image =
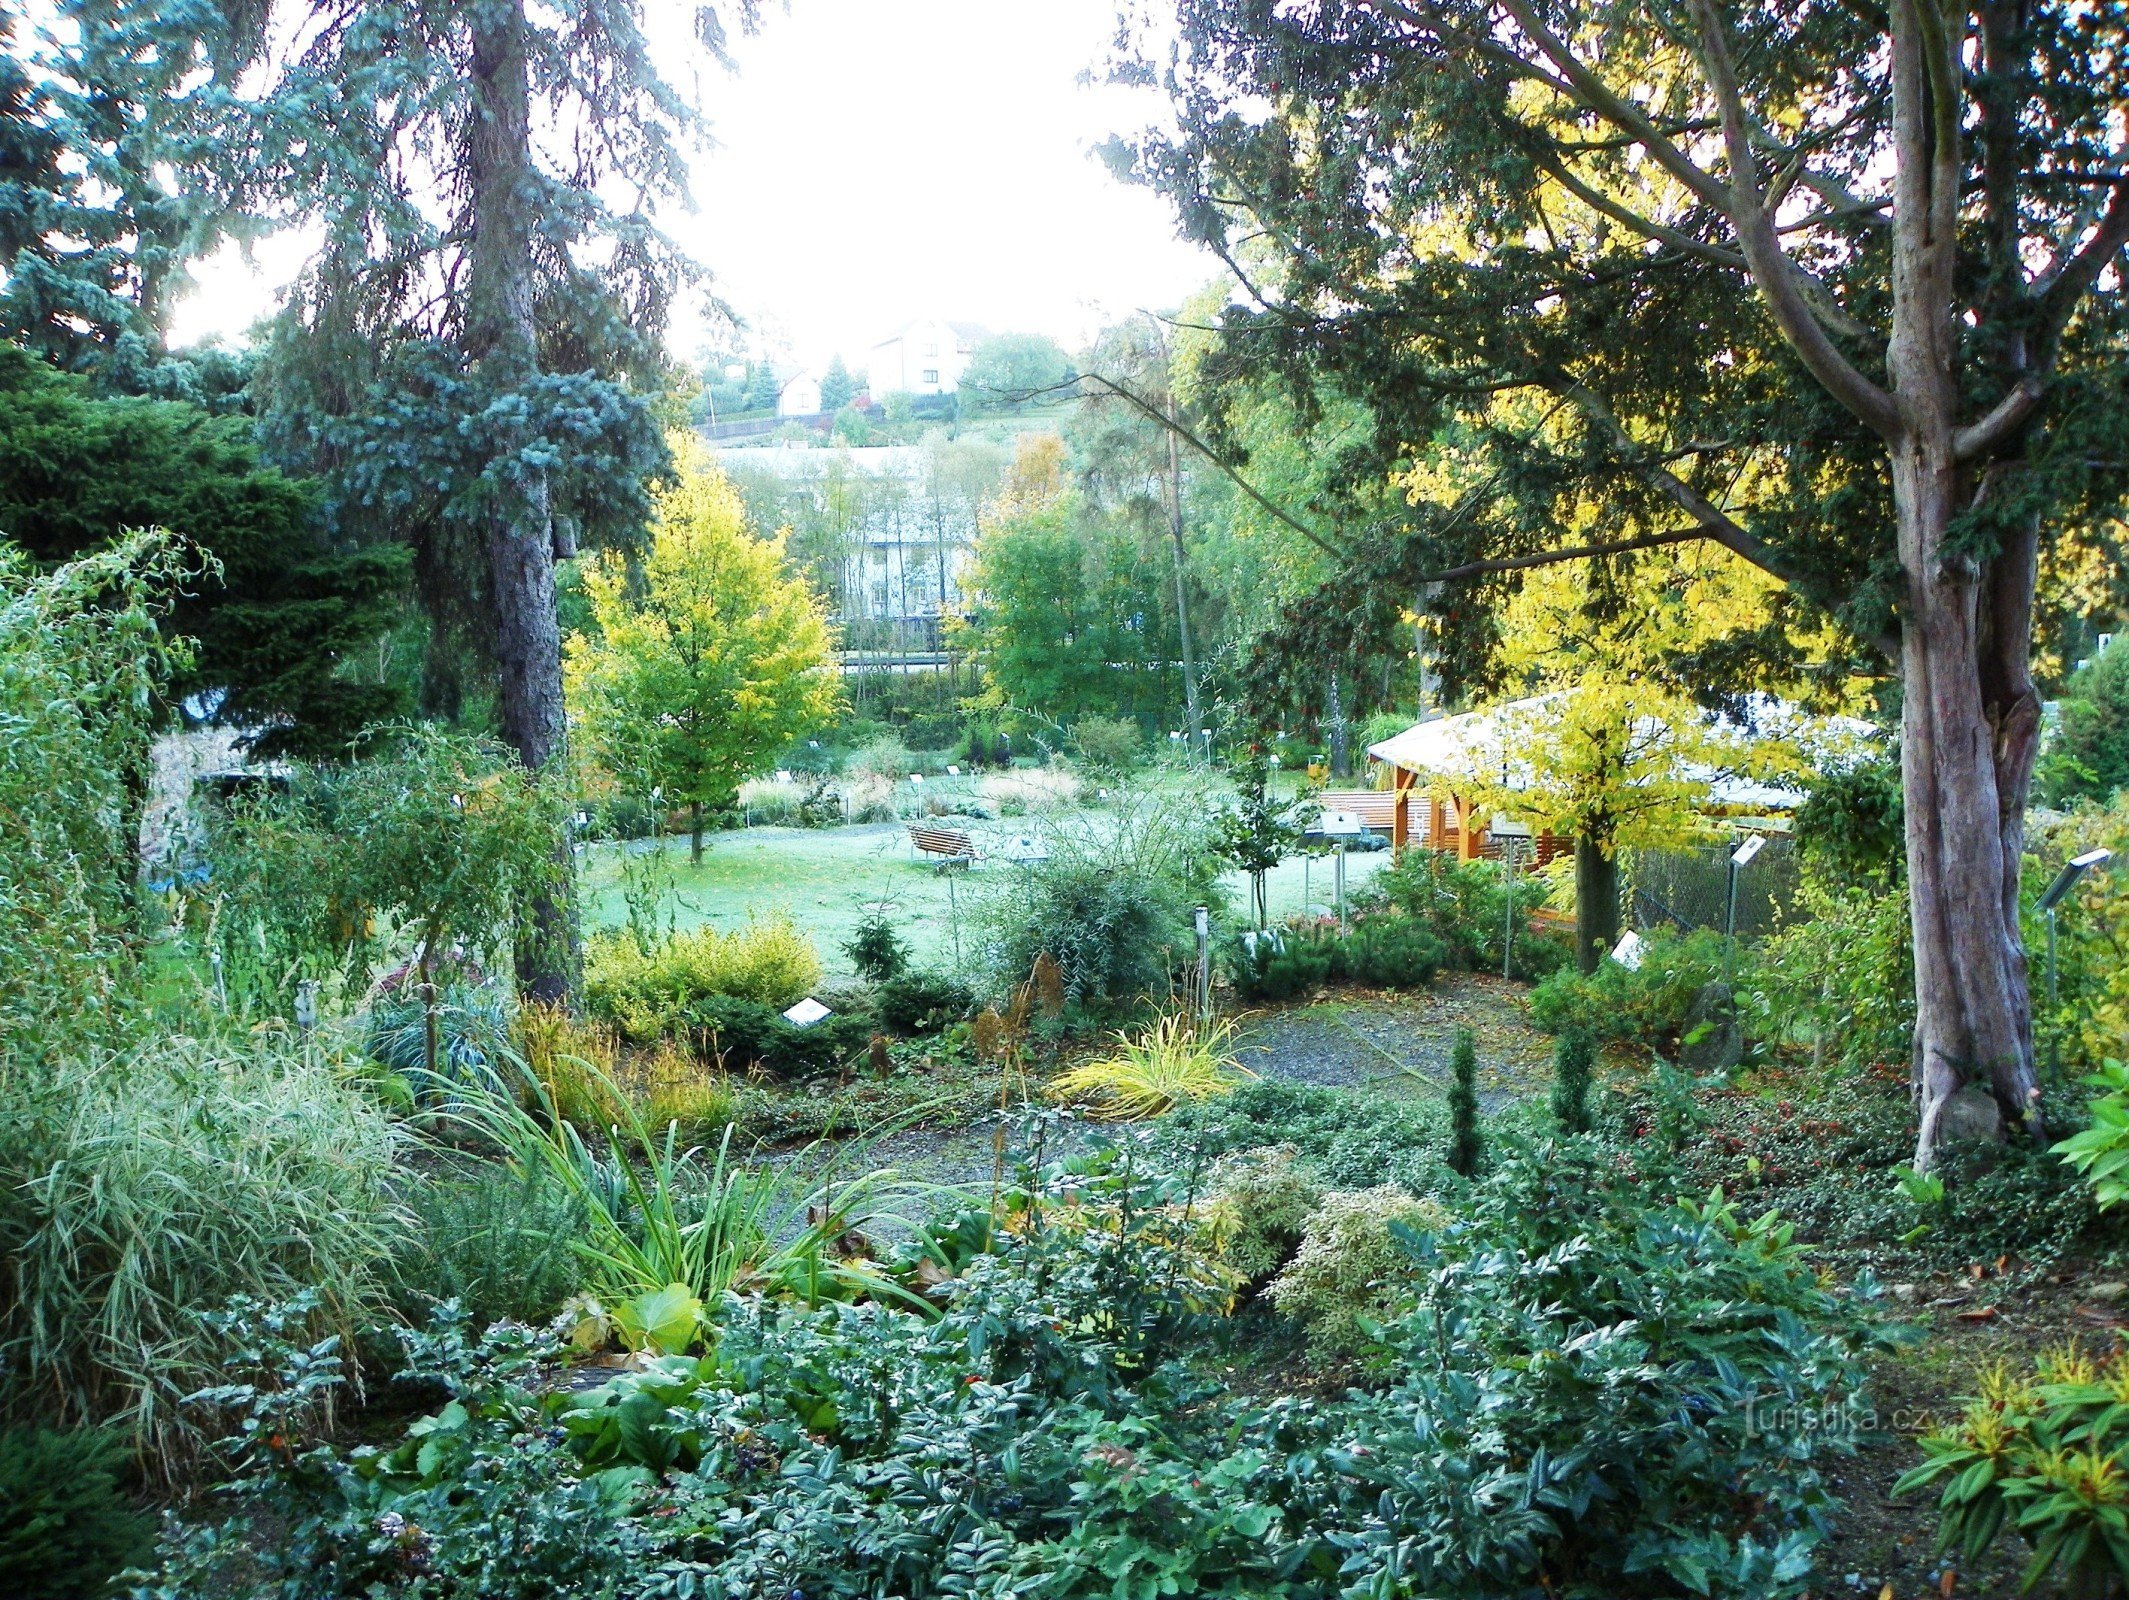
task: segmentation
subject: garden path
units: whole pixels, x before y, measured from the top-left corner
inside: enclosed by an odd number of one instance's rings
[[[1416,1098],[1445,1094],[1450,1078],[1450,1058],[1458,1028],[1469,1026],[1476,1036],[1481,1107],[1490,1113],[1509,1101],[1543,1092],[1549,1083],[1550,1041],[1531,1025],[1523,1000],[1526,986],[1486,974],[1448,973],[1425,991],[1375,994],[1349,992],[1327,996],[1311,1004],[1258,1013],[1246,1021],[1237,1058],[1253,1073],[1319,1085]]]

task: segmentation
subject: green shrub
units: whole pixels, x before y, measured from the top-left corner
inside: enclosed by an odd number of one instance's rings
[[[1333,964],[1330,943],[1295,929],[1262,933],[1240,932],[1229,939],[1223,952],[1223,964],[1237,997],[1247,1003],[1283,1003],[1312,994],[1325,983]]]
[[[2071,677],[2061,704],[2060,724],[2043,755],[2037,777],[2041,791],[2050,805],[2065,805],[2084,798],[2105,801],[2129,783],[2129,636],[2118,636],[2110,646]]]
[[[1585,976],[1564,967],[1535,986],[1529,1000],[1532,1019],[1541,1028],[1554,1034],[1577,1028],[1599,1043],[1629,1042],[1663,1050],[1673,1047],[1685,1027],[1695,999],[1706,984],[1723,978],[1726,941],[1713,930],[1697,930],[1681,937],[1664,931],[1648,939],[1640,965],[1632,970],[1606,956],[1595,973]]]
[[[869,913],[859,922],[851,939],[841,947],[860,977],[877,985],[901,976],[908,966],[911,952],[886,911],[876,910]]]
[[[1284,1266],[1301,1244],[1306,1223],[1323,1199],[1323,1188],[1301,1164],[1294,1145],[1280,1145],[1233,1151],[1219,1157],[1210,1170],[1204,1214],[1224,1260],[1246,1279],[1260,1282]]]
[[[1587,1133],[1591,1127],[1589,1100],[1595,1057],[1595,1045],[1589,1034],[1578,1027],[1569,1027],[1561,1032],[1556,1041],[1554,1061],[1555,1074],[1551,1097],[1551,1111],[1556,1125],[1564,1134]]]
[[[1749,1600],[1813,1588],[1812,1551],[1826,1537],[1833,1498],[1826,1458],[1852,1454],[1868,1413],[1861,1357],[1873,1346],[1870,1323],[1856,1304],[1825,1285],[1776,1217],[1747,1221],[1728,1203],[1651,1202],[1640,1176],[1556,1146],[1503,1160],[1475,1190],[1461,1225],[1402,1240],[1414,1307],[1399,1331],[1396,1382],[1380,1394],[1352,1396],[1333,1424],[1340,1448],[1360,1464],[1340,1486],[1347,1577],[1396,1571],[1411,1593],[1471,1597],[1539,1592],[1543,1576],[1573,1575],[1570,1592],[1598,1595],[1697,1595]]]
[[[402,1313],[419,1322],[435,1304],[456,1300],[477,1328],[503,1320],[537,1324],[548,1319],[582,1286],[585,1268],[574,1246],[583,1235],[583,1208],[545,1175],[485,1164],[413,1184],[404,1200],[413,1221],[408,1247],[399,1254],[393,1268],[393,1295]]]
[[[1352,900],[1362,922],[1384,911],[1395,911],[1429,929],[1442,946],[1441,964],[1457,969],[1501,971],[1503,955],[1502,940],[1510,924],[1507,888],[1500,865],[1484,861],[1460,862],[1443,852],[1412,846],[1377,872]],[[1558,969],[1570,954],[1562,940],[1532,930],[1528,914],[1544,902],[1547,887],[1527,872],[1515,880],[1511,969],[1518,978],[1537,979]]]
[[[1904,891],[1826,886],[1807,878],[1799,893],[1799,919],[1763,942],[1754,954],[1754,972],[1763,995],[1754,1019],[1784,1043],[1808,1047],[1819,1065],[1854,1072],[1895,1065],[1904,1071],[1911,1055],[1915,991],[1908,899]]]
[[[588,1010],[617,1023],[628,1037],[640,1043],[677,1033],[691,1008],[712,996],[745,1001],[774,1012],[789,1007],[819,984],[823,971],[814,947],[785,913],[774,913],[728,934],[707,926],[675,935],[646,951],[631,937],[611,933],[593,936],[586,953],[585,999]]]
[[[1380,1325],[1392,1319],[1412,1293],[1412,1264],[1393,1238],[1393,1224],[1421,1230],[1441,1226],[1448,1218],[1438,1203],[1420,1200],[1393,1184],[1326,1194],[1304,1223],[1299,1249],[1267,1289],[1267,1297],[1280,1312],[1303,1323],[1312,1355],[1325,1362],[1349,1361],[1362,1355],[1378,1341]]]
[[[725,1072],[741,1072],[757,1066],[776,1076],[795,1077],[834,1072],[864,1050],[871,1033],[870,1019],[863,1014],[839,1011],[807,1027],[796,1026],[766,1004],[714,993],[690,1003],[680,1016],[684,1031],[704,1060],[714,1062]]]
[[[1071,744],[1076,755],[1092,769],[1111,773],[1121,773],[1136,765],[1144,754],[1144,742],[1138,724],[1122,719],[1094,716],[1083,718],[1072,727]]]
[[[19,1094],[0,1123],[0,1259],[9,1263],[0,1305],[0,1393],[12,1412],[108,1419],[135,1438],[143,1457],[174,1474],[190,1460],[195,1420],[178,1402],[205,1382],[221,1352],[199,1314],[239,1294],[284,1299],[305,1288],[318,1292],[322,1324],[351,1334],[377,1310],[379,1270],[401,1234],[387,1185],[396,1141],[381,1109],[328,1061],[278,1035],[262,1032],[231,1038],[169,1037],[77,1067],[38,1095]]]
[[[1154,1152],[1172,1165],[1183,1166],[1196,1159],[1267,1145],[1292,1145],[1304,1167],[1327,1188],[1358,1189],[1393,1182],[1421,1196],[1454,1188],[1442,1160],[1445,1124],[1443,1109],[1432,1102],[1390,1101],[1285,1079],[1265,1078],[1242,1085],[1221,1098],[1182,1108],[1153,1126],[1147,1135]]]
[[[433,1010],[435,1034],[435,1072],[439,1078],[461,1085],[490,1082],[498,1072],[512,1041],[513,1018],[509,995],[496,985],[441,984]],[[364,1037],[367,1054],[388,1069],[419,1081],[428,1068],[431,1008],[420,998],[418,982],[410,978],[371,1004]]]
[[[1447,950],[1441,938],[1416,918],[1378,914],[1359,921],[1349,934],[1329,946],[1331,978],[1374,988],[1419,988],[1431,983],[1447,960]]]
[[[898,1033],[922,1035],[940,1032],[974,1013],[977,1001],[967,986],[949,975],[935,972],[904,972],[877,985],[873,999],[880,1023]]]
[[[37,1600],[102,1600],[118,1572],[146,1563],[155,1548],[155,1519],[129,1502],[119,1483],[127,1467],[127,1446],[119,1435],[99,1430],[58,1431],[42,1428],[0,1428],[0,1573],[10,1593]]]
[[[1038,957],[1046,953],[1060,966],[1068,1002],[1079,1013],[1098,1020],[1144,999],[1166,999],[1175,969],[1193,952],[1192,907],[1219,905],[1218,866],[1211,852],[1205,810],[1192,800],[1120,791],[1112,818],[1075,824],[1061,822],[1051,830],[1051,859],[994,880],[977,913],[984,990],[1000,999],[1028,977]]]

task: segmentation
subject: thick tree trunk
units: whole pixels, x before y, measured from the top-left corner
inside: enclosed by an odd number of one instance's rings
[[[1919,1124],[1916,1166],[1926,1170],[1947,1139],[1989,1135],[2003,1126],[2042,1136],[2018,900],[2024,812],[2038,740],[2039,704],[2028,675],[2036,540],[2029,529],[1980,566],[1944,552],[1945,530],[1972,492],[1942,454],[1918,447],[1894,451],[1894,467],[1909,604],[1903,630],[1903,778],[1917,1004],[1912,1070]]]
[[[1616,853],[1606,848],[1606,842],[1585,833],[1575,840],[1576,919],[1577,969],[1585,975],[1595,972],[1604,955],[1616,945],[1621,933],[1619,868]]]
[[[525,50],[527,26],[522,3],[492,3],[473,10],[472,73],[477,107],[467,137],[473,227],[467,265],[467,350],[489,390],[500,393],[527,385],[539,375],[538,350],[533,308],[533,212],[538,192],[530,148],[530,101]],[[555,606],[554,546],[549,488],[543,471],[521,460],[509,464],[486,512],[485,547],[488,567],[491,642],[497,668],[502,731],[528,770],[541,771],[562,752],[564,735],[560,638]],[[567,841],[560,843],[552,887],[528,908],[527,927],[516,954],[520,990],[528,997],[552,1003],[567,1000],[577,952]]]

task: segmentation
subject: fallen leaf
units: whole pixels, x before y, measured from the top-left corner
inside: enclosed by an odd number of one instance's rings
[[[1953,1593],[1957,1580],[1957,1573],[1955,1569],[1948,1567],[1943,1570],[1940,1579],[1940,1595],[1948,1600]]]
[[[1968,1274],[1971,1279],[1978,1282],[1985,1276],[1986,1268],[1982,1262],[1970,1263],[1967,1269]]]
[[[1878,1600],[1895,1600],[1894,1589],[1891,1582],[1887,1581],[1882,1587],[1879,1593]]]
[[[1994,1320],[1998,1315],[1998,1309],[1994,1306],[1981,1306],[1956,1312],[1955,1316],[1957,1320],[1980,1321]]]

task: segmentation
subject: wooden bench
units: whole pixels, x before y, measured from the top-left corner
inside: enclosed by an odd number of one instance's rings
[[[955,864],[972,865],[981,858],[970,835],[964,830],[911,824],[907,830],[912,845],[922,856],[934,858],[935,868],[941,869]]]

